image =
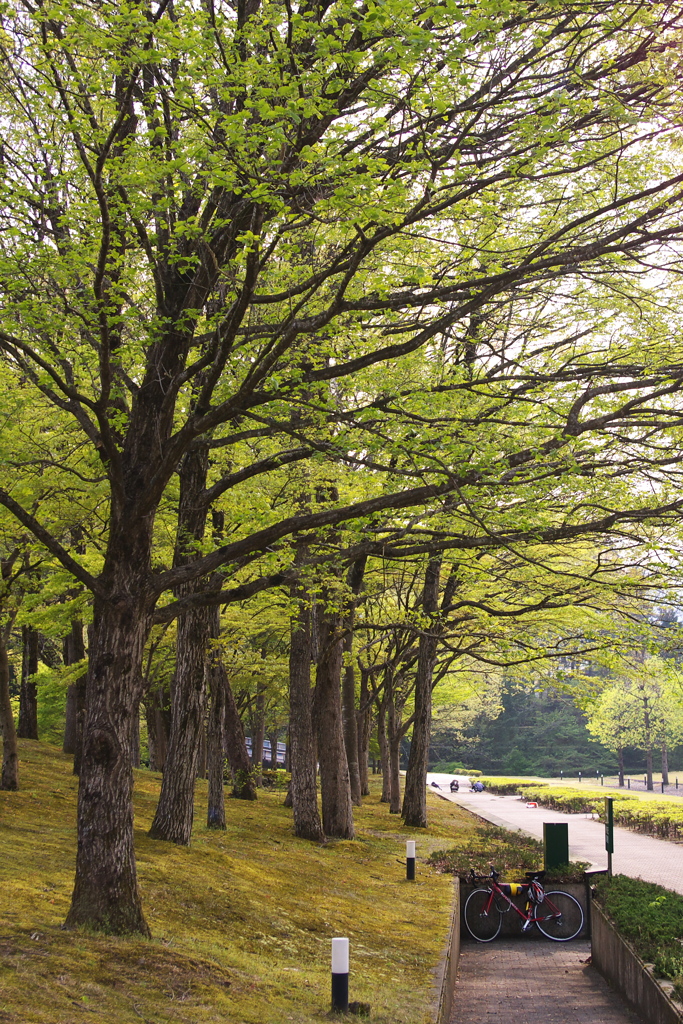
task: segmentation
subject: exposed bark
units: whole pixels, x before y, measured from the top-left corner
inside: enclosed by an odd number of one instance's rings
[[[320,651],[316,675],[316,702],[315,713],[318,737],[318,752],[320,768],[323,828],[326,835],[335,838],[354,839],[353,809],[342,719],[341,684],[343,645],[342,634],[342,615],[336,612],[328,612],[320,617]]]
[[[208,796],[207,827],[224,830],[226,826],[224,793],[225,729],[225,690],[221,673],[214,668],[215,662],[220,659],[220,653],[214,648],[207,659],[207,672],[211,697],[207,725]]]
[[[380,761],[382,777],[382,790],[380,802],[385,803],[391,803],[391,776],[389,756],[389,747],[386,727],[387,725],[387,713],[385,696],[383,695],[378,704],[377,722],[378,742],[380,753]]]
[[[262,787],[263,777],[262,772],[265,731],[265,688],[258,682],[255,697],[255,705],[252,715],[252,770],[255,783],[258,788]]]
[[[291,792],[295,833],[298,837],[320,842],[325,839],[317,803],[316,762],[314,747],[310,668],[312,647],[311,626],[311,610],[307,595],[301,587],[295,587],[292,595],[298,599],[296,614],[292,617],[289,669],[290,722]]]
[[[362,805],[362,787],[359,763],[358,733],[356,715],[355,675],[353,657],[353,630],[355,618],[355,604],[362,585],[367,559],[363,557],[355,561],[349,570],[347,581],[352,597],[345,617],[344,628],[343,651],[346,663],[343,670],[342,699],[343,726],[345,746],[350,780],[351,797],[354,805],[358,806]]]
[[[180,845],[188,845],[191,838],[194,810],[194,796],[205,710],[205,675],[204,666],[209,633],[208,625],[209,609],[195,607],[178,621],[176,682],[173,691],[171,733],[158,805],[149,834],[151,838],[174,842]]]
[[[38,740],[38,717],[37,690],[36,685],[32,678],[38,672],[38,632],[30,626],[24,625],[22,629],[23,649],[20,700],[17,733],[18,738]]]
[[[223,692],[224,708],[224,750],[230,766],[233,782],[232,797],[245,800],[255,800],[257,795],[251,774],[251,769],[244,730],[235,699],[219,651],[214,648],[215,652],[211,660],[211,673],[212,685],[221,686]],[[217,605],[210,612],[209,627],[210,639],[217,640],[220,634],[220,612]]]
[[[669,784],[668,752],[667,743],[663,743],[661,751],[661,761],[662,781],[665,786]]]
[[[123,555],[128,552],[124,546],[120,563],[121,578],[110,580],[108,591],[119,595],[118,600],[101,600],[96,596],[87,683],[86,708],[78,803],[78,839],[75,888],[65,926],[85,925],[96,930],[118,934],[133,933],[150,934],[144,917],[137,882],[133,835],[132,717],[139,705],[141,684],[140,667],[153,612],[152,603],[132,602],[123,586],[117,585],[138,575],[139,565],[125,565]]]
[[[403,809],[404,822],[411,827],[427,827],[426,782],[431,724],[432,700],[432,681],[438,646],[438,632],[435,620],[438,606],[441,560],[436,558],[429,561],[425,575],[422,609],[427,618],[432,620],[432,626],[424,629],[420,637],[415,690],[415,708],[413,718],[413,729],[408,768],[406,775]]]
[[[369,783],[369,751],[371,731],[371,703],[368,682],[368,672],[361,667],[361,677],[359,701],[359,708],[356,715],[356,725],[358,741],[358,755],[361,796],[366,796],[370,794]]]
[[[171,716],[169,704],[170,696],[164,688],[154,687],[148,691],[145,697],[145,708],[147,727],[150,770],[163,772],[166,758],[171,721]]]
[[[3,739],[3,748],[2,771],[0,778],[0,790],[16,791],[19,787],[17,736],[12,709],[9,690],[10,672],[7,650],[4,638],[0,630],[0,728]]]
[[[153,823],[149,832],[150,837],[187,846],[190,842],[194,811],[194,792],[201,747],[206,703],[205,670],[211,612],[208,608],[194,607],[179,618],[177,627],[175,684],[172,696],[172,723],[161,791]],[[208,464],[208,448],[202,445],[187,453],[181,465],[178,537],[174,561],[175,566],[185,565],[196,557],[196,543],[203,539],[207,514],[203,496]],[[177,591],[177,595],[196,592],[202,586],[197,580]]]
[[[73,772],[79,774],[82,751],[83,729],[85,714],[87,672],[85,672],[67,689],[66,716],[63,751],[74,756]],[[85,647],[82,621],[73,619],[71,629],[63,641],[63,658],[65,667],[76,664],[85,658]]]
[[[624,748],[619,745],[618,752],[619,778],[619,786],[622,787],[624,786],[624,777],[625,773],[624,758]]]
[[[402,728],[401,715],[395,704],[393,697],[389,693],[388,702],[388,737],[389,759],[389,771],[390,813],[401,814],[400,771],[400,745],[404,732]]]

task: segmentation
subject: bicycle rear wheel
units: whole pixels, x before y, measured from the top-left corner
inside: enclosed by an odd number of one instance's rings
[[[536,907],[536,923],[540,931],[548,938],[555,941],[568,941],[576,937],[581,931],[584,921],[584,915],[581,905],[574,897],[567,893],[559,891],[546,892],[544,901]]]
[[[496,906],[492,893],[487,889],[475,889],[470,894],[465,902],[464,918],[467,929],[475,940],[481,942],[490,942],[500,933],[502,921],[502,915]]]

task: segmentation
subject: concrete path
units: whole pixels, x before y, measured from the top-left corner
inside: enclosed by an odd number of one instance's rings
[[[516,940],[507,939],[488,944],[463,943],[453,1009],[449,1024],[642,1024],[641,1018],[628,1008],[618,995],[610,989],[596,970],[589,965],[590,944],[586,939],[563,943]]]
[[[486,792],[477,794],[469,792],[469,781],[463,780],[459,793],[451,794],[447,788],[452,776],[428,775],[428,782],[436,781],[441,785],[438,793],[495,824],[514,830],[520,830],[542,840],[544,822],[569,822],[570,859],[589,862],[596,869],[606,868],[605,829],[603,824],[585,815],[560,813],[543,807],[529,808],[524,801],[515,796],[497,796]],[[683,845],[639,834],[623,828],[614,827],[613,871],[660,884],[676,892],[683,893]]]

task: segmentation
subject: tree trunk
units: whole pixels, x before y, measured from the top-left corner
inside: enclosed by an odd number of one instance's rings
[[[175,684],[172,695],[172,723],[160,797],[149,835],[153,838],[188,845],[190,841],[193,821],[195,783],[204,727],[205,703],[205,662],[208,646],[210,611],[206,608],[192,608],[179,617],[177,627]],[[208,466],[208,447],[202,445],[187,452],[180,466],[180,493],[176,549],[174,559],[175,567],[191,563],[196,557],[196,546],[204,537],[207,513],[204,495]],[[202,580],[178,589],[177,597],[202,590]]]
[[[180,845],[189,845],[193,823],[195,783],[200,752],[205,710],[205,661],[208,639],[208,610],[204,608],[193,608],[178,619],[176,680],[173,692],[171,735],[164,770],[161,792],[154,819],[149,834],[151,838],[174,842]]]
[[[424,630],[420,638],[415,689],[415,705],[412,736],[409,760],[406,776],[403,809],[404,822],[411,827],[427,827],[426,782],[431,724],[433,674],[438,646],[438,635],[435,617],[438,605],[441,559],[431,559],[426,570],[422,607],[426,618],[432,619],[432,625]]]
[[[644,719],[646,750],[646,772],[647,776],[646,783],[646,787],[648,791],[652,791],[654,787],[653,784],[653,746],[651,734],[651,728],[650,713],[648,703],[648,696],[644,697]]]
[[[73,771],[75,775],[79,775],[82,751],[87,679],[86,671],[67,689],[66,718],[63,751],[74,756]],[[63,640],[63,658],[65,667],[76,664],[85,658],[85,647],[82,622],[77,619],[72,620],[70,633]]]
[[[668,755],[668,749],[666,744],[663,744],[661,751],[661,761],[662,781],[665,786],[669,784]]]
[[[150,770],[163,772],[166,758],[170,728],[170,711],[168,704],[170,697],[165,688],[159,687],[150,689],[145,697],[145,708],[147,725],[149,758]]]
[[[20,700],[17,734],[19,738],[38,740],[37,695],[36,683],[31,678],[38,672],[38,632],[30,626],[24,625],[22,629],[23,649]]]
[[[207,671],[211,695],[207,727],[208,794],[207,827],[224,830],[226,826],[224,792],[225,730],[225,690],[221,673],[214,668],[214,661],[220,657],[220,653],[214,649],[207,660]]]
[[[625,773],[624,762],[624,750],[621,745],[618,749],[619,777],[619,786],[622,787],[624,786],[624,777]]]
[[[17,736],[12,709],[9,689],[10,673],[7,650],[2,632],[0,630],[0,728],[3,739],[3,749],[2,772],[0,778],[0,790],[16,791],[19,787]]]
[[[316,675],[316,717],[321,784],[323,829],[327,837],[354,839],[354,827],[350,783],[344,738],[341,697],[342,649],[342,618],[340,613],[331,612],[320,617],[320,651]]]
[[[371,715],[368,682],[368,674],[361,669],[361,678],[359,704],[359,709],[356,715],[356,721],[359,771],[361,791],[361,796],[366,796],[370,794],[369,783],[369,751],[371,728]]]
[[[132,717],[140,700],[142,655],[151,623],[152,601],[148,605],[128,599],[130,581],[138,576],[139,570],[126,565],[121,556],[118,578],[107,580],[108,600],[96,596],[87,684],[86,707],[78,802],[78,838],[75,885],[66,927],[85,925],[96,930],[115,934],[136,933],[150,935],[143,913],[137,882],[133,835]],[[120,551],[123,546],[111,545]]]
[[[400,771],[400,744],[403,734],[401,727],[401,715],[397,711],[393,699],[390,698],[388,712],[388,732],[389,766],[390,783],[389,787],[390,795],[390,814],[401,814]]]
[[[252,720],[252,772],[257,788],[262,787],[263,777],[262,773],[265,732],[265,688],[258,682],[255,698],[255,708]]]
[[[307,593],[301,587],[294,587],[293,594],[298,606],[292,619],[289,670],[291,791],[295,834],[300,838],[321,842],[325,839],[318,808],[316,778],[316,761],[314,749],[310,667],[311,663],[311,611]]]
[[[272,770],[276,770],[278,767],[278,752],[277,748],[279,737],[279,730],[274,730],[268,733],[268,737],[270,745],[270,766]]]
[[[359,760],[358,733],[356,714],[355,676],[353,658],[353,632],[355,617],[355,605],[362,586],[367,559],[363,557],[353,562],[347,577],[347,583],[352,595],[345,619],[345,630],[343,644],[343,649],[345,664],[343,671],[342,696],[343,726],[345,746],[350,780],[351,797],[354,805],[362,806],[362,787]]]
[[[378,735],[378,742],[380,753],[380,760],[382,776],[382,790],[380,802],[385,803],[391,803],[391,774],[389,752],[389,747],[386,729],[386,698],[384,694],[378,705],[377,725]]]
[[[230,684],[218,649],[214,647],[210,663],[211,677],[211,684],[222,687],[224,706],[224,750],[230,766],[233,782],[232,797],[245,800],[255,800],[257,796],[251,773],[251,768],[246,743],[244,729]],[[220,611],[218,606],[214,606],[209,612],[209,632],[211,640],[217,640],[220,634]]]

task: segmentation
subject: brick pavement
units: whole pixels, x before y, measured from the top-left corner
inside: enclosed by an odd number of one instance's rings
[[[644,1024],[607,985],[598,972],[586,962],[590,955],[590,943],[585,939],[567,943],[535,942],[507,939],[487,944],[463,943],[453,1009],[449,1024]]]
[[[543,807],[527,808],[526,802],[514,796],[501,797],[486,792],[478,794],[469,792],[469,784],[463,785],[457,795],[447,792],[447,782],[440,794],[494,823],[514,830],[518,829],[542,840],[544,822],[567,822],[569,826],[570,859],[589,862],[595,869],[607,868],[607,858],[604,843],[604,825],[585,815],[560,813]],[[613,871],[660,884],[674,891],[683,893],[683,844],[642,835],[623,828],[615,827]],[[427,779],[439,781],[450,780],[451,776],[430,775]]]

